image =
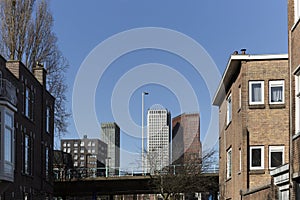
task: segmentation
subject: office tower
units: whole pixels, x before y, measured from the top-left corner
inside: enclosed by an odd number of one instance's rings
[[[147,168],[152,174],[154,170],[162,170],[164,167],[169,165],[170,161],[170,144],[169,146],[170,138],[170,112],[161,106],[155,105],[148,110],[147,117],[147,152],[148,150],[147,157]]]
[[[110,122],[108,123],[101,123],[101,140],[105,142],[108,146],[107,147],[108,151],[107,152],[107,156],[108,160],[107,160],[110,170],[110,175],[118,175],[120,164],[120,130],[119,126],[115,123],[114,122]]]
[[[195,113],[187,114],[184,113],[172,119],[172,164],[179,165],[188,164],[189,162],[198,163],[201,161],[201,153],[200,130],[200,118],[199,113]]]
[[[89,139],[86,134],[82,139],[65,139],[61,140],[61,150],[64,152],[69,153],[72,155],[73,159],[74,168],[84,168],[93,169],[98,168],[97,172],[101,177],[101,175],[105,176],[105,166],[107,155],[107,144],[98,139]]]

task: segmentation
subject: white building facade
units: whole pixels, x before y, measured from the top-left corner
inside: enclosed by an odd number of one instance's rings
[[[160,106],[161,107],[153,107],[148,110],[147,117],[147,160],[148,161],[147,166],[148,170],[152,173],[155,171],[161,171],[164,167],[169,166],[170,160],[170,112]]]

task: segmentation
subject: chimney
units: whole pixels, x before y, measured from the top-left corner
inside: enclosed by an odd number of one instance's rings
[[[44,64],[42,64],[38,62],[37,62],[35,67],[33,69],[33,73],[36,79],[44,86],[46,86],[46,73],[47,73],[43,65]]]
[[[238,55],[238,51],[234,51],[233,54],[234,55]]]
[[[6,68],[19,79],[20,78],[19,76],[20,66],[23,65],[20,61],[12,60],[8,60],[6,63]]]
[[[241,54],[244,55],[246,54],[246,49],[241,49]]]

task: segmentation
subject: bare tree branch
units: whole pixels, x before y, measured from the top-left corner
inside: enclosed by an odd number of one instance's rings
[[[66,132],[70,115],[66,108],[66,96],[67,86],[65,82],[65,73],[68,67],[68,63],[58,48],[56,34],[52,31],[53,25],[53,19],[47,0],[0,0],[0,26],[0,53],[9,60],[21,60],[31,71],[37,62],[44,63],[47,71],[47,87],[50,93],[56,98],[55,107],[55,132],[57,136],[60,136]]]

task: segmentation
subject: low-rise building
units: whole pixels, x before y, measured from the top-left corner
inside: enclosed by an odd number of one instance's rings
[[[54,131],[54,97],[46,90],[46,72],[43,66],[38,64],[32,67],[32,73],[21,61],[7,61],[0,55],[0,199],[30,199],[34,197],[38,199],[44,199],[51,198],[53,193],[52,158]]]
[[[73,165],[76,170],[80,168],[85,170],[77,172],[85,174],[78,174],[78,176],[84,175],[85,177],[88,173],[88,176],[104,176],[106,171],[105,164],[107,161],[107,144],[102,141],[98,139],[89,139],[85,134],[83,139],[61,139],[61,150],[72,155],[73,161]]]
[[[220,199],[264,199],[268,197],[272,198],[274,194],[270,171],[289,162],[289,120],[290,104],[288,55],[249,55],[243,50],[241,54],[234,53],[230,58],[218,89],[213,100],[213,104],[219,107],[219,173],[220,195]],[[285,193],[287,189],[280,191]]]

